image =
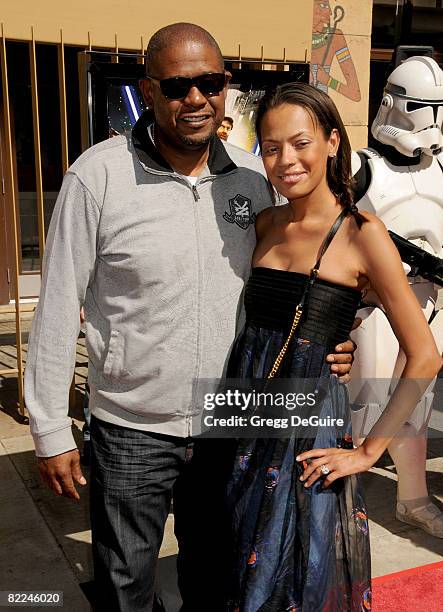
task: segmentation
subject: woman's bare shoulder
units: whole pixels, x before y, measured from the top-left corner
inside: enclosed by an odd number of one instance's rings
[[[384,241],[390,237],[383,222],[375,215],[366,211],[359,211],[358,216],[351,216],[351,226],[354,237],[361,245],[369,245],[380,240]]]
[[[358,218],[354,218],[352,222],[351,239],[356,247],[361,259],[361,263],[366,275],[372,270],[380,270],[382,269],[386,271],[390,268],[403,270],[398,252],[392,240],[384,223],[376,216],[365,211],[360,211],[361,223],[358,222]]]

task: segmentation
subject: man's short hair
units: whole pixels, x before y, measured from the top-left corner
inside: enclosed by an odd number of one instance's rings
[[[182,22],[169,25],[162,28],[155,33],[153,35],[149,41],[146,52],[145,61],[145,70],[147,75],[151,75],[158,54],[168,47],[175,44],[187,41],[193,41],[206,44],[213,48],[219,56],[221,70],[224,66],[224,60],[219,45],[210,33],[203,28],[195,24]]]
[[[223,120],[224,121],[228,122],[231,126],[231,130],[234,126],[234,122],[232,118],[228,116],[225,116]]]

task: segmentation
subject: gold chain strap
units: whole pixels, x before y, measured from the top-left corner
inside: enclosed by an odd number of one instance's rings
[[[327,235],[320,249],[320,255],[312,270],[308,281],[305,287],[300,303],[297,305],[290,332],[273,365],[267,377],[268,380],[274,378],[278,371],[287,351],[289,344],[293,337],[301,318],[306,298],[314,282],[318,275],[320,263],[323,256],[332,240],[349,211],[345,208],[337,218]]]
[[[299,323],[303,310],[302,306],[299,304],[296,309],[290,332],[273,365],[269,374],[267,378],[269,379],[274,378],[280,367],[282,361],[287,351],[289,344],[293,337]]]

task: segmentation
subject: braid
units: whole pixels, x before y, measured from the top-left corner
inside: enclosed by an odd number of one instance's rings
[[[350,146],[347,142],[344,147],[342,142],[342,147],[340,155],[329,158],[328,163],[328,183],[331,190],[340,202],[343,207],[353,215],[359,228],[365,220],[363,216],[359,213],[358,208],[354,202],[354,194],[353,187],[355,182],[348,169],[350,166]]]

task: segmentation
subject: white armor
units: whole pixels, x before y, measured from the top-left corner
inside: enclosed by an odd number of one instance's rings
[[[436,158],[423,154],[419,164],[400,166],[394,165],[374,150],[364,148],[362,152],[368,159],[367,164],[371,174],[371,182],[366,193],[358,202],[359,209],[368,211],[380,217],[387,227],[391,230],[432,254],[441,257],[443,252],[443,153]]]
[[[365,149],[361,152],[366,159],[366,168],[371,177],[366,193],[356,203],[360,210],[366,210],[378,216],[389,229],[435,256],[442,258],[443,252],[443,133],[443,72],[435,61],[427,57],[411,57],[398,66],[389,77],[379,111],[372,125],[372,133],[377,140],[396,149],[403,157],[400,165],[398,155],[394,162],[375,150]],[[399,379],[405,359],[377,297],[374,293],[364,300],[380,307],[362,309],[358,315],[364,320],[352,336],[358,346],[353,372],[355,379],[384,379],[384,383],[351,389],[351,398],[360,409],[354,411],[354,430],[366,435],[382,411],[392,388],[391,379]],[[419,276],[410,277],[410,283],[429,321],[434,312],[438,289],[432,283]],[[408,421],[419,432],[426,427],[432,404],[433,395],[431,386]],[[430,325],[440,352],[443,350],[443,309],[433,317]],[[353,173],[358,172],[362,162],[358,154],[353,153]],[[411,269],[405,264],[406,273]],[[407,157],[412,158],[409,165]]]

